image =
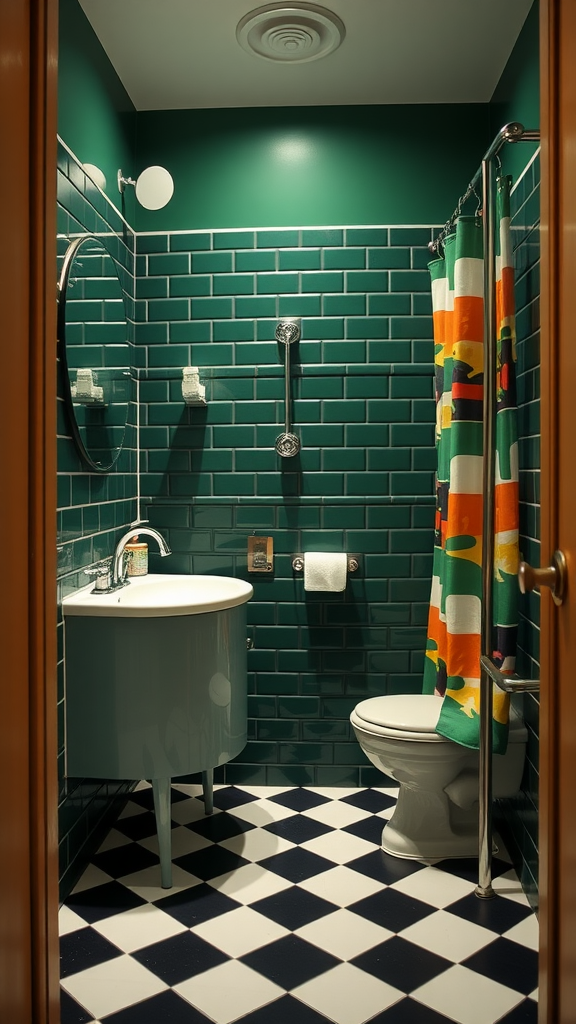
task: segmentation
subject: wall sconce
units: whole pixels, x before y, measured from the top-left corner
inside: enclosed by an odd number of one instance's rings
[[[121,194],[124,193],[126,185],[134,186],[137,200],[145,208],[149,210],[155,210],[163,208],[170,200],[174,191],[174,185],[172,177],[166,169],[160,166],[155,165],[147,168],[135,179],[123,177],[121,168],[117,171],[118,188]]]

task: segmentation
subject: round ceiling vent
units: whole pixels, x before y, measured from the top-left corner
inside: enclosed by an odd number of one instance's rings
[[[241,46],[248,52],[271,61],[286,63],[301,63],[319,59],[334,51],[344,39],[345,27],[342,21],[330,11],[314,4],[297,3],[276,3],[254,10],[243,17],[237,26],[236,35]]]

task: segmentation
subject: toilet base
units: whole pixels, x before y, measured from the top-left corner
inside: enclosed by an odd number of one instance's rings
[[[390,820],[383,829],[381,845],[385,852],[399,858],[430,861],[451,858],[477,857],[479,850],[478,825],[478,808],[477,804],[465,810],[457,807],[442,793],[406,788],[401,783],[395,810]]]

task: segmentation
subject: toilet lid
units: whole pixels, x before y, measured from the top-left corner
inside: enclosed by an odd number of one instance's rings
[[[359,719],[367,723],[381,727],[414,733],[435,733],[442,704],[441,699],[434,695],[414,694],[383,696],[368,699],[359,703],[355,708],[355,712]]]

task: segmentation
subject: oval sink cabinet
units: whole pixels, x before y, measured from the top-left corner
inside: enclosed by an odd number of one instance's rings
[[[129,585],[111,594],[97,594],[86,588],[63,599],[65,657],[66,773],[72,777],[148,780],[152,782],[160,851],[162,886],[171,886],[170,815],[170,778],[202,771],[206,813],[212,813],[212,769],[231,760],[245,747],[247,737],[246,604],[254,590],[248,582],[227,577],[154,575],[133,579]]]

